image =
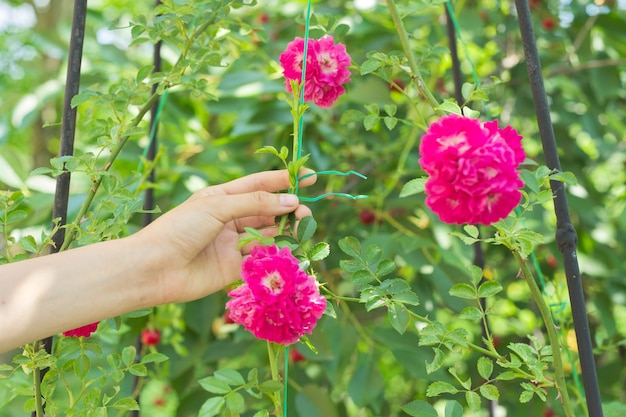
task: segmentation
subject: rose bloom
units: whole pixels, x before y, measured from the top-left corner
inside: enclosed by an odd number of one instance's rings
[[[525,154],[521,145],[521,136],[511,127],[499,128],[496,121],[481,124],[478,120],[454,115],[443,117],[429,127],[420,144],[420,164],[429,177],[425,184],[426,204],[443,222],[453,224],[481,224],[488,225],[508,216],[521,200],[520,190],[523,186],[517,167],[525,160]]]
[[[100,322],[96,322],[88,325],[84,326],[64,332],[63,333],[64,336],[72,337],[82,337],[80,336],[88,337],[94,332],[95,332],[99,323]]]
[[[330,35],[318,40],[312,39],[308,40],[304,97],[305,101],[311,101],[321,107],[331,107],[341,94],[345,92],[343,85],[350,80],[350,72],[348,68],[351,61],[344,44],[339,43],[335,44],[334,40]],[[298,37],[288,44],[286,49],[280,56],[279,60],[284,72],[287,92],[292,92],[291,81],[302,82],[302,69],[304,58],[304,39]]]
[[[311,333],[317,322],[326,309],[326,299],[320,295],[318,283],[314,277],[308,274],[300,268],[298,259],[294,257],[288,246],[280,249],[275,245],[267,246],[260,245],[253,248],[249,257],[244,260],[241,273],[244,283],[227,294],[231,297],[225,307],[230,310],[230,318],[235,322],[242,325],[258,338],[285,345],[296,343],[302,335]]]

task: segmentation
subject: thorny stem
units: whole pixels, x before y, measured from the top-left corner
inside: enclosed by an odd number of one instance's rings
[[[514,250],[513,253],[520,267],[523,276],[531,292],[533,298],[538,307],[545,324],[552,351],[556,387],[559,393],[559,398],[563,406],[566,417],[575,417],[567,389],[562,362],[559,340],[551,313],[535,280],[526,263],[522,258],[518,251]]]
[[[442,111],[438,109],[440,104],[426,85],[420,71],[414,54],[409,44],[409,40],[406,29],[398,10],[394,0],[386,0],[387,5],[399,37],[403,49],[408,61],[409,66],[411,70],[412,76],[415,80],[420,93],[426,98],[433,109],[437,114],[442,115]]]
[[[271,341],[267,341],[267,346],[270,366],[271,376],[274,381],[279,381],[278,364],[278,357],[279,351],[274,350],[274,345]],[[283,417],[283,411],[281,407],[280,390],[272,393],[271,397],[275,407],[274,415],[277,417]]]

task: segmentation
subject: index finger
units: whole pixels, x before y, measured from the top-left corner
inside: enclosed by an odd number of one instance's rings
[[[261,172],[248,175],[217,186],[210,187],[204,190],[209,194],[241,194],[256,191],[260,191],[275,192],[288,189],[290,185],[288,170],[274,170]],[[316,177],[313,170],[309,169],[302,169],[299,176],[308,176],[300,182],[298,186],[309,186],[316,182]]]

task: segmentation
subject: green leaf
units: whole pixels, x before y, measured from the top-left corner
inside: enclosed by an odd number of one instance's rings
[[[478,291],[478,296],[483,298],[495,295],[503,290],[502,286],[499,282],[495,281],[487,281],[479,286]]]
[[[476,292],[474,288],[468,284],[462,283],[457,283],[449,290],[449,294],[456,297],[466,299],[476,299]]]
[[[493,361],[486,357],[480,357],[477,362],[477,366],[478,372],[480,376],[487,380],[489,379],[493,371]]]
[[[431,405],[424,401],[420,400],[416,400],[402,406],[402,410],[410,416],[415,417],[437,417],[438,415],[437,411]]]
[[[283,384],[279,381],[273,380],[267,380],[265,381],[259,385],[260,390],[265,393],[270,393],[274,392],[279,391],[283,388]]]
[[[302,218],[298,224],[297,229],[297,238],[300,243],[310,240],[313,236],[317,228],[317,223],[312,216],[307,216]]]
[[[368,270],[362,269],[363,270],[356,271],[352,276],[352,281],[354,284],[361,285],[367,284],[373,281],[375,281],[376,277],[375,276],[372,272]]]
[[[572,186],[578,184],[577,180],[574,174],[570,172],[558,172],[553,174],[552,174],[548,177],[552,180],[556,181],[560,181]]]
[[[472,284],[475,286],[477,286],[483,277],[483,270],[479,267],[475,265],[471,265],[467,267],[469,268]]]
[[[470,236],[475,239],[478,239],[479,235],[479,230],[476,226],[472,225],[465,225],[463,228],[466,233]]]
[[[383,256],[383,252],[381,248],[373,244],[369,244],[365,250],[364,255],[365,260],[368,265],[372,266],[378,264],[381,260]]]
[[[533,391],[524,391],[520,394],[519,401],[521,403],[527,403],[532,399],[533,395]]]
[[[214,376],[218,379],[223,381],[230,385],[244,385],[245,381],[242,375],[238,371],[227,368],[222,369],[214,371]]]
[[[267,153],[279,156],[279,152],[278,151],[274,146],[267,145],[257,150],[256,151],[255,153],[259,154],[263,154]]]
[[[512,371],[506,371],[501,373],[494,379],[499,380],[505,380],[503,381],[513,380],[517,378],[518,378],[518,374]]]
[[[117,401],[113,404],[110,406],[117,409],[128,410],[138,410],[140,409],[138,403],[134,399],[130,398],[122,398]]]
[[[495,386],[491,384],[486,384],[481,386],[480,387],[479,389],[481,394],[485,399],[496,401],[499,399],[499,392],[496,386]]]
[[[446,382],[441,381],[437,381],[430,384],[427,389],[426,394],[428,397],[432,397],[437,396],[444,393],[454,394],[458,392],[458,389],[451,384]]]
[[[391,322],[392,326],[398,333],[402,335],[406,330],[409,324],[410,320],[410,316],[406,308],[401,305],[397,304],[391,304],[388,308],[388,316]]]
[[[316,243],[309,253],[309,258],[313,261],[319,261],[324,259],[329,256],[330,252],[330,245],[325,242]]]
[[[390,116],[395,116],[395,115],[397,111],[397,106],[393,104],[385,104],[383,107],[384,111]]]
[[[37,245],[37,244],[33,236],[29,235],[20,238],[19,243],[22,248],[28,252],[33,253],[34,253],[38,252]]]
[[[434,353],[435,353],[434,357],[432,361],[426,363],[426,370],[428,374],[430,374],[440,369],[443,364],[444,359],[444,355],[442,351],[440,349],[434,348],[433,349]]]
[[[479,395],[475,392],[471,391],[467,391],[466,394],[466,401],[470,410],[476,411],[480,409],[481,399]]]
[[[363,121],[364,128],[368,131],[372,130],[378,123],[379,119],[379,116],[370,114],[370,115],[365,116],[364,120]]]
[[[84,379],[89,371],[91,366],[91,362],[88,356],[82,353],[76,360],[73,367],[74,369],[74,374],[80,379]]]
[[[225,405],[225,398],[220,396],[221,397],[216,397],[210,398],[203,404],[199,411],[199,417],[212,417],[217,415],[221,412]]]
[[[445,101],[439,105],[437,109],[445,112],[458,115],[462,115],[462,113],[461,109],[458,104],[452,101]]]
[[[382,277],[387,275],[395,271],[396,267],[396,265],[394,261],[390,259],[383,259],[378,265],[376,269],[376,274],[378,277]]]
[[[231,392],[231,388],[228,383],[214,376],[211,376],[200,379],[198,382],[203,389],[209,392],[216,394],[226,394]]]
[[[370,73],[376,70],[381,67],[381,62],[377,60],[371,59],[366,60],[361,66],[360,71],[361,75],[365,75]]]
[[[136,349],[133,345],[125,347],[122,351],[121,359],[124,364],[124,365],[129,366],[135,361],[136,355]]]
[[[155,352],[151,353],[148,353],[141,359],[141,363],[160,363],[169,360],[168,356],[165,355],[161,353]]]
[[[409,181],[404,185],[398,197],[405,197],[424,192],[425,188],[425,182],[428,180],[425,176],[420,178],[416,178]]]
[[[476,87],[477,86],[473,83],[465,82],[467,83],[463,83],[462,88],[462,96],[465,100],[469,100],[470,95],[475,91]]]
[[[468,306],[463,309],[459,314],[459,318],[468,320],[472,321],[476,321],[482,319],[483,315],[483,313],[477,308],[472,306]]]
[[[397,124],[398,120],[397,118],[388,116],[385,116],[383,119],[384,123],[388,130],[393,130]]]
[[[463,410],[462,406],[456,401],[452,400],[446,403],[445,412],[445,417],[463,417]]]
[[[147,376],[148,373],[145,365],[140,363],[135,363],[137,364],[134,364],[129,367],[129,371],[132,375],[139,376],[144,377],[142,376]]]
[[[338,242],[339,248],[346,254],[353,257],[360,257],[361,247],[360,242],[354,237],[349,236],[342,239]]]
[[[226,407],[231,410],[237,413],[242,413],[245,409],[245,399],[239,392],[234,392],[226,397]]]

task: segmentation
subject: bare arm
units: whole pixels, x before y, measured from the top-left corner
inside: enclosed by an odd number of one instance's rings
[[[289,187],[287,171],[269,171],[252,175],[221,185],[202,190],[137,234],[120,240],[104,242],[40,258],[0,266],[0,352],[67,330],[135,310],[171,302],[182,302],[199,298],[219,290],[239,278],[239,268],[245,252],[236,247],[245,226],[260,228],[273,225],[275,216],[295,211],[298,217],[311,213],[307,208],[299,205],[296,196],[271,193]],[[309,178],[302,186],[315,182],[314,178]]]

